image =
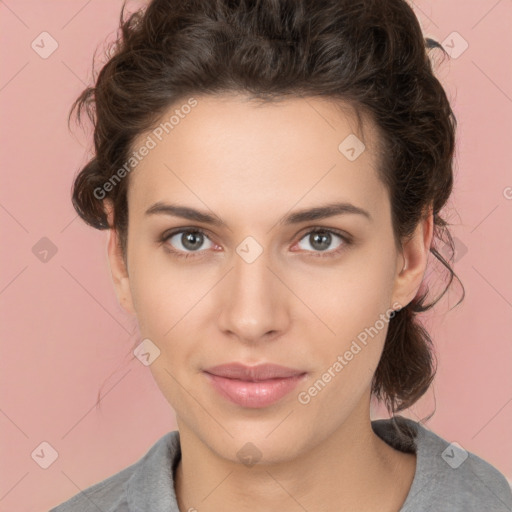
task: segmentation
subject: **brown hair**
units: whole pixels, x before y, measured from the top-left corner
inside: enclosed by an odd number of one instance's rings
[[[436,373],[435,357],[429,334],[416,318],[416,314],[430,309],[445,293],[456,275],[449,265],[453,261],[454,245],[445,220],[439,214],[451,195],[453,180],[452,161],[454,153],[456,120],[442,86],[434,75],[429,53],[435,47],[446,53],[437,41],[423,37],[420,25],[411,7],[403,0],[205,0],[152,0],[147,6],[124,19],[124,4],[120,16],[120,36],[109,50],[108,59],[95,79],[95,86],[86,88],[73,104],[70,114],[85,109],[94,126],[95,155],[76,177],[72,195],[73,206],[85,222],[98,229],[116,228],[125,256],[128,220],[127,197],[128,179],[123,179],[103,195],[114,204],[114,225],[109,226],[104,206],[97,193],[127,161],[135,138],[151,129],[170,106],[195,94],[241,93],[266,101],[276,101],[292,97],[322,97],[345,103],[354,108],[360,125],[361,117],[372,120],[379,133],[379,176],[389,192],[394,233],[397,246],[408,238],[431,207],[434,220],[434,236],[430,251],[448,271],[450,279],[441,295],[433,303],[425,304],[428,287],[390,320],[383,353],[372,382],[372,394],[384,402],[392,416],[415,403],[428,389]],[[440,241],[450,255],[447,261],[438,250]],[[411,435],[399,421],[399,432]]]

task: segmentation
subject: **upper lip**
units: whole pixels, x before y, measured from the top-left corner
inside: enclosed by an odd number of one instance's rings
[[[250,381],[260,381],[277,378],[285,378],[305,374],[306,372],[296,369],[274,364],[261,364],[253,366],[249,366],[236,362],[211,367],[206,369],[205,372],[211,374],[227,378]]]

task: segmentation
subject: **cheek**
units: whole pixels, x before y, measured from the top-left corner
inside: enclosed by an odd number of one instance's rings
[[[301,403],[309,402],[326,424],[340,418],[359,403],[363,395],[369,388],[380,360],[389,324],[389,309],[381,307],[382,301],[373,294],[362,294],[347,302],[334,302],[323,311],[323,319],[335,333],[322,328],[323,335],[316,332],[312,337],[316,345],[310,349],[319,364],[315,373],[304,388]]]
[[[181,360],[178,354],[173,353],[171,358],[166,351],[161,351],[160,355],[149,367],[154,380],[161,392],[167,401],[175,411],[183,410],[182,402],[184,398],[182,390],[183,377],[179,372]]]
[[[359,388],[364,383],[369,382],[379,362],[389,324],[389,315],[391,311],[391,303],[392,283],[390,279],[389,262],[379,258],[377,252],[368,251],[366,255],[361,254],[332,272],[324,279],[317,280],[314,287],[304,281],[301,292],[307,299],[306,303],[315,316],[309,314],[304,321],[304,327],[316,344],[311,349],[323,363],[320,373],[330,370],[336,377],[332,381],[343,382],[342,388],[347,389],[347,382]]]
[[[301,279],[300,285],[296,287],[297,295],[305,298],[305,302],[313,314],[318,318],[320,327],[326,334],[346,339],[356,335],[366,327],[373,325],[391,306],[392,282],[389,264],[363,255],[359,258],[355,258],[349,263],[331,269],[329,273],[317,274],[313,284],[310,279]],[[313,321],[308,314],[309,322]]]
[[[134,256],[130,276],[130,287],[141,335],[151,338],[163,339],[167,337],[169,332],[185,313],[188,300],[192,295],[190,291],[190,281],[188,284],[181,274],[177,272],[170,272],[170,266],[164,267],[160,261],[153,261],[146,259],[143,254]]]

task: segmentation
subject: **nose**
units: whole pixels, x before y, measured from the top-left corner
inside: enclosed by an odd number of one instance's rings
[[[250,263],[238,254],[233,256],[233,267],[221,284],[218,292],[222,295],[219,299],[220,309],[218,320],[218,327],[224,334],[228,334],[245,343],[255,343],[259,341],[274,339],[287,330],[290,319],[290,299],[291,293],[282,281],[286,281],[278,269],[274,269],[265,251]]]

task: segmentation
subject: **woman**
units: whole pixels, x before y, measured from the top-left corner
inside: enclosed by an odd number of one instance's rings
[[[413,405],[429,387],[436,372],[430,336],[415,315],[432,307],[422,284],[430,253],[455,274],[437,249],[439,240],[454,248],[441,211],[451,194],[456,121],[444,91],[433,73],[428,51],[439,44],[424,38],[415,15],[405,1],[341,0],[154,0],[144,9],[121,22],[122,36],[93,87],[85,90],[72,108],[86,109],[95,124],[95,156],[75,179],[72,203],[84,221],[99,229],[109,229],[108,254],[118,300],[137,320],[142,340],[132,351],[149,369],[176,414],[178,429],[163,436],[140,461],[57,506],[53,511],[315,511],[511,511],[512,497],[505,477],[484,460],[437,436],[420,423],[395,414]],[[392,418],[370,421],[370,399],[383,401]]]

